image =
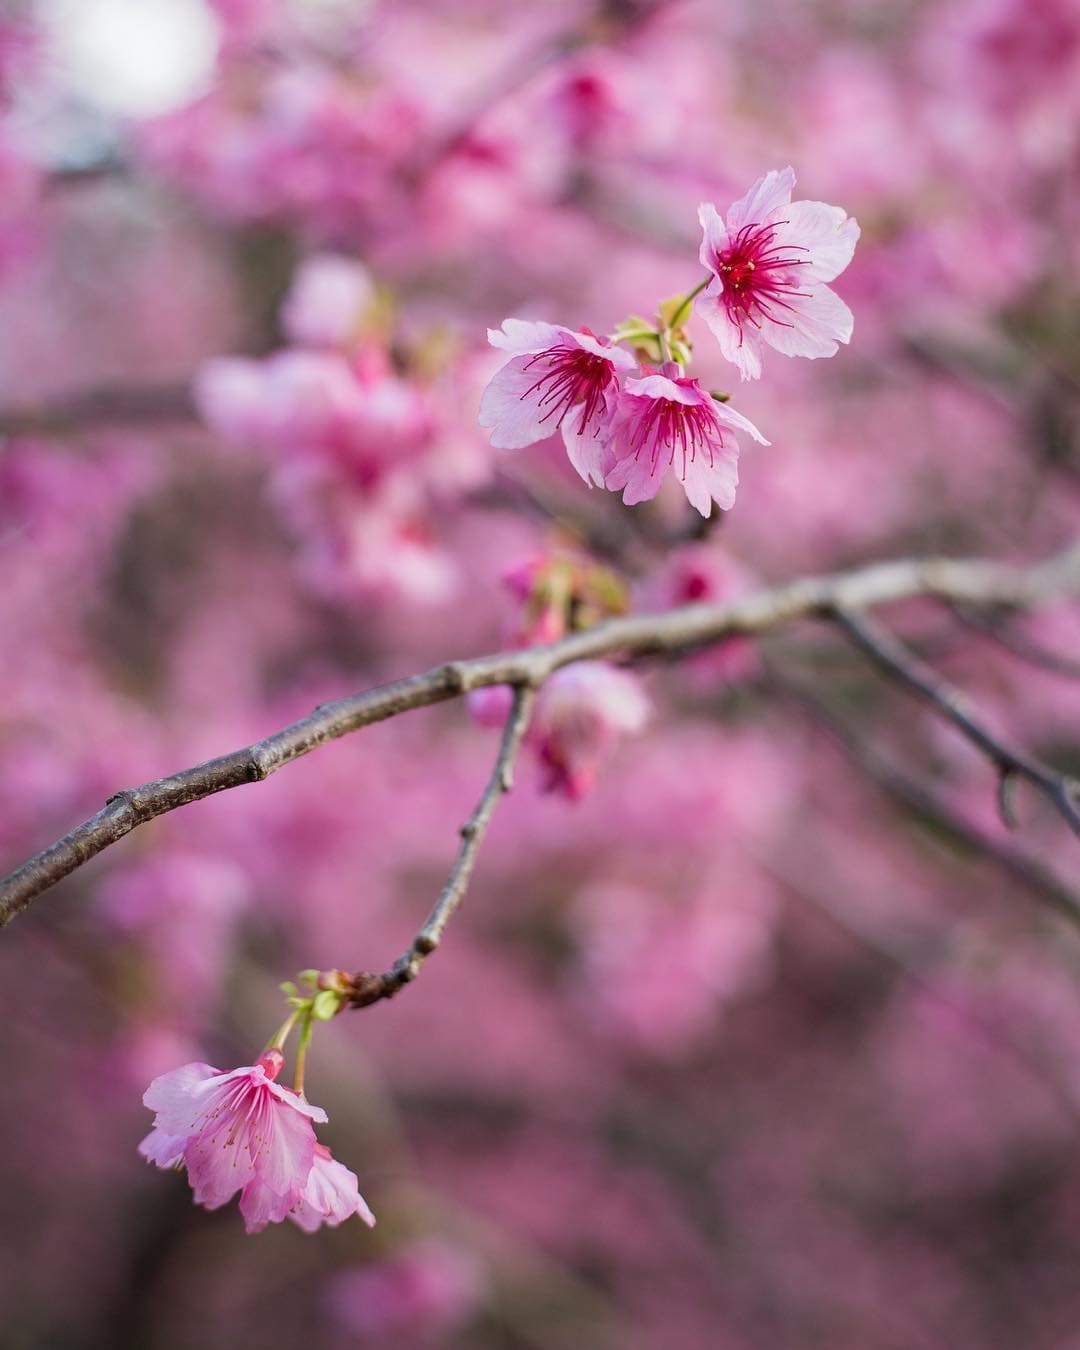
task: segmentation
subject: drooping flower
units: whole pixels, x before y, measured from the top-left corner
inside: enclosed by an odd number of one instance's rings
[[[298,1199],[290,1209],[287,1217],[306,1232],[314,1232],[323,1223],[335,1227],[353,1215],[357,1215],[369,1226],[375,1226],[376,1219],[358,1190],[358,1179],[351,1171],[333,1157],[329,1149],[317,1142],[311,1170],[307,1182]]]
[[[814,358],[835,355],[838,343],[850,341],[853,319],[849,308],[825,283],[835,278],[850,262],[860,231],[857,222],[838,207],[811,201],[791,202],[795,178],[791,167],[763,175],[722,219],[713,203],[701,203],[698,216],[703,230],[700,260],[714,274],[696,307],[718,341],[723,355],[738,367],[743,379],[756,378],[761,374],[761,349],[764,342],[785,355]]]
[[[578,331],[546,323],[507,319],[500,330],[488,330],[489,343],[512,354],[492,378],[481,397],[479,424],[491,430],[491,443],[495,448],[517,449],[545,438],[560,430],[570,461],[583,480],[603,487],[606,470],[610,467],[604,434],[618,395],[618,372],[634,368],[634,358],[622,348],[610,345],[587,330]]]
[[[153,1079],[144,1096],[144,1104],[156,1112],[152,1131],[138,1147],[142,1156],[163,1168],[186,1166],[196,1202],[214,1210],[242,1191],[240,1207],[249,1233],[257,1231],[269,1221],[280,1222],[299,1201],[308,1185],[317,1147],[312,1121],[326,1121],[326,1112],[275,1082],[285,1062],[280,1050],[268,1050],[254,1064],[223,1073],[204,1063],[191,1063]]]
[[[594,783],[601,761],[623,734],[642,731],[651,711],[649,700],[635,675],[601,661],[582,661],[558,671],[542,687],[528,739],[537,749],[544,774],[544,790],[559,792],[575,801],[583,797]]]
[[[613,462],[605,477],[606,487],[623,491],[623,502],[632,504],[653,498],[658,492],[669,468],[682,484],[690,504],[707,517],[713,500],[723,510],[734,504],[737,481],[738,446],[731,432],[745,431],[761,444],[769,444],[750,421],[706,392],[697,380],[672,374],[653,374],[627,381],[609,430],[609,449]]]

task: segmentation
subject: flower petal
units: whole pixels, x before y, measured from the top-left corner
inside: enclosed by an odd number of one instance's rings
[[[564,420],[561,428],[563,441],[571,464],[583,480],[591,485],[604,487],[607,472],[614,466],[615,457],[610,445],[611,418],[593,418],[588,427],[582,428],[585,408],[583,404],[572,410]]]
[[[860,228],[856,220],[845,213],[842,208],[815,201],[791,202],[784,210],[785,219],[776,225],[774,238],[777,247],[799,250],[799,256],[807,260],[807,265],[798,269],[800,275],[824,282],[832,280],[849,265],[860,234]]]
[[[749,325],[742,327],[732,321],[721,298],[722,290],[719,279],[715,279],[698,299],[697,310],[719,343],[721,354],[739,369],[742,380],[759,378],[761,374],[760,337],[757,330]]]
[[[730,509],[734,504],[738,479],[738,446],[732,441],[721,446],[713,445],[711,455],[700,450],[684,466],[678,465],[678,471],[690,504],[704,516],[709,516],[713,499],[722,510]]]
[[[813,358],[831,356],[836,353],[838,343],[850,341],[853,325],[853,316],[848,306],[829,287],[822,285],[814,288],[808,295],[790,297],[790,309],[784,310],[786,324],[768,323],[763,325],[762,336],[776,350],[786,355]]]
[[[728,231],[733,234],[748,224],[762,222],[777,209],[788,205],[796,181],[793,169],[789,166],[781,171],[772,170],[756,181],[746,194],[730,207],[726,217]]]
[[[491,429],[490,443],[494,448],[517,449],[544,439],[556,429],[550,419],[545,421],[545,411],[536,399],[526,397],[536,384],[539,373],[536,368],[526,369],[532,358],[528,354],[513,357],[494,375],[482,395],[478,420],[481,427]]]
[[[501,329],[488,329],[488,341],[492,346],[506,350],[516,355],[533,354],[559,344],[568,330],[564,326],[538,321],[527,321],[508,317],[503,323]]]

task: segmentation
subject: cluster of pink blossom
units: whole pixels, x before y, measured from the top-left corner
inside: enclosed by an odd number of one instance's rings
[[[765,174],[721,217],[711,202],[699,207],[702,230],[701,260],[711,275],[666,317],[667,330],[626,327],[636,343],[655,342],[664,360],[657,369],[643,363],[638,377],[619,382],[637,363],[632,355],[609,339],[555,325],[510,319],[488,335],[492,345],[511,354],[485,389],[480,411],[480,424],[491,429],[492,446],[516,450],[560,430],[571,464],[586,483],[621,491],[627,505],[655,498],[669,469],[682,485],[690,504],[707,518],[714,502],[723,511],[733,506],[738,479],[736,430],[768,445],[754,424],[685,374],[683,364],[672,359],[672,346],[698,292],[704,292],[698,305],[725,358],[737,366],[743,379],[759,377],[763,343],[789,356],[830,357],[852,337],[851,311],[827,285],[850,263],[860,228],[839,207],[790,199],[796,178],[790,168]]]
[[[0,16],[0,688],[0,850],[14,867],[126,788],[256,741],[326,701],[464,656],[561,640],[615,616],[740,597],[771,584],[913,554],[960,554],[1026,562],[1051,555],[1080,532],[1076,447],[1078,0],[954,0],[890,8],[826,1],[184,0],[48,2]],[[319,1032],[319,1109],[284,1084],[275,1052],[252,1064],[284,968],[385,969],[412,939],[449,874],[460,828],[490,773],[506,690],[397,717],[139,828],[39,900],[0,936],[5,1001],[0,1326],[16,1347],[384,1345],[715,1350],[956,1346],[958,1350],[1063,1350],[1076,1323],[1078,1042],[1075,842],[1021,785],[1006,829],[988,763],[816,621],[641,665],[568,665],[538,692],[520,766],[478,853],[466,901],[418,979],[391,1002],[331,1020]],[[879,617],[965,692],[997,733],[1058,766],[1073,764],[1080,704],[1076,605],[1025,615],[904,602]],[[218,32],[217,60],[171,112],[119,119],[76,57],[152,69],[151,47],[117,41],[108,16],[160,13]],[[143,1150],[187,1179],[140,1165],[143,1092],[158,1120]]]

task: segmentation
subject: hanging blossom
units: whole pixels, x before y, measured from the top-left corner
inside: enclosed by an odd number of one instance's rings
[[[269,1049],[253,1064],[224,1073],[204,1063],[190,1063],[153,1079],[143,1097],[144,1104],[156,1112],[153,1128],[139,1146],[140,1155],[164,1169],[186,1167],[196,1202],[211,1210],[221,1207],[240,1191],[239,1207],[248,1233],[260,1232],[268,1223],[290,1219],[309,1232],[325,1222],[333,1226],[356,1213],[369,1225],[375,1220],[358,1191],[357,1178],[317,1142],[312,1122],[326,1122],[326,1112],[276,1082],[285,1061],[280,1049]]]
[[[791,168],[767,173],[722,218],[711,202],[698,207],[703,236],[699,259],[713,275],[696,307],[719,342],[723,356],[737,366],[743,379],[760,377],[763,342],[785,355],[815,358],[835,355],[838,343],[850,341],[854,319],[849,308],[825,283],[839,275],[850,263],[860,232],[859,225],[840,208],[813,201],[790,201],[796,177]]]
[[[537,753],[543,771],[543,791],[558,793],[576,801],[585,796],[595,782],[601,763],[625,734],[641,733],[649,719],[651,704],[635,674],[601,661],[582,661],[557,671],[543,685],[537,700],[535,717],[526,737]]]
[[[613,463],[605,478],[605,485],[612,490],[623,490],[623,502],[631,505],[656,496],[669,469],[681,483],[691,505],[707,518],[713,501],[724,511],[734,504],[737,482],[738,445],[732,433],[736,430],[745,431],[761,444],[769,444],[755,426],[746,418],[712,397],[695,379],[681,376],[677,365],[667,362],[663,372],[627,380],[610,427],[608,446]]]
[[[619,394],[618,373],[632,369],[636,364],[633,356],[584,329],[579,331],[548,323],[506,319],[501,330],[488,330],[489,343],[510,353],[510,357],[491,379],[481,399],[479,425],[491,429],[491,446],[514,450],[536,442],[560,430],[571,463],[584,480],[602,486],[610,463],[606,433]]]

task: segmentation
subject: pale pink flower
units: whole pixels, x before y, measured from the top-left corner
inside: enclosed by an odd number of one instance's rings
[[[652,708],[636,676],[602,661],[583,661],[557,671],[542,687],[528,739],[537,750],[544,772],[544,791],[557,791],[573,800],[580,800],[592,786],[601,763],[623,734],[640,732],[645,726]]]
[[[669,467],[681,482],[691,505],[706,517],[710,514],[712,500],[723,510],[734,504],[737,482],[738,446],[731,431],[744,430],[761,444],[769,444],[749,420],[711,397],[695,379],[663,374],[652,374],[627,381],[609,428],[609,450],[613,461],[604,481],[608,489],[623,490],[623,502],[633,504],[656,497]],[[678,370],[671,364],[664,369]]]
[[[314,1158],[308,1180],[299,1197],[286,1216],[306,1232],[314,1232],[323,1223],[335,1227],[353,1215],[357,1215],[370,1227],[377,1221],[359,1192],[357,1176],[332,1157],[330,1150],[323,1145],[316,1143]]]
[[[347,256],[326,253],[314,255],[303,262],[294,277],[282,309],[282,327],[292,343],[308,347],[344,347],[356,339],[364,313],[374,299],[374,287],[370,274],[363,264]]]
[[[714,275],[696,307],[718,341],[723,355],[738,367],[743,379],[756,378],[761,374],[761,349],[764,342],[785,355],[814,358],[835,355],[838,343],[850,341],[853,319],[848,307],[825,283],[838,276],[850,262],[860,232],[857,222],[838,207],[810,201],[791,202],[795,178],[791,167],[764,175],[722,218],[712,203],[701,203],[698,214],[703,231],[700,260]]]
[[[571,464],[584,480],[602,487],[610,461],[606,445],[606,428],[618,396],[618,372],[634,368],[635,360],[626,350],[610,345],[586,330],[575,331],[559,325],[507,318],[500,330],[488,330],[489,343],[510,353],[510,359],[494,374],[481,399],[479,425],[491,429],[491,443],[495,448],[514,449],[535,443],[560,429]]]
[[[241,1210],[249,1232],[257,1231],[269,1221],[281,1221],[298,1202],[308,1184],[315,1156],[316,1142],[312,1121],[326,1121],[326,1112],[275,1082],[284,1062],[280,1051],[268,1050],[254,1064],[223,1073],[203,1063],[190,1063],[154,1079],[143,1096],[144,1105],[156,1111],[153,1130],[138,1147],[142,1156],[164,1168],[186,1166],[196,1202],[215,1210],[241,1190]]]

